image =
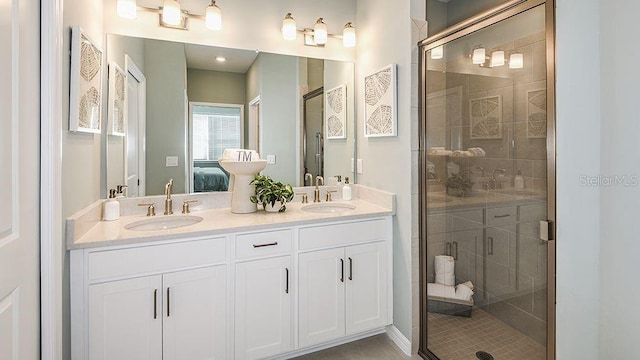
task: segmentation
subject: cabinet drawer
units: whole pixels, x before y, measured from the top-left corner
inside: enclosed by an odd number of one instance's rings
[[[128,276],[164,272],[183,268],[209,265],[224,262],[226,258],[226,237],[213,238],[167,244],[112,250],[92,252],[88,254],[88,275],[89,281],[103,280]]]
[[[516,206],[508,206],[504,207],[488,208],[487,211],[487,226],[498,226],[503,225],[512,224],[516,223],[517,219],[517,210]]]
[[[237,235],[235,241],[236,255],[236,259],[243,259],[257,257],[287,255],[291,253],[292,235],[292,230],[288,229],[283,230],[259,232],[260,233],[241,234]]]
[[[472,229],[483,228],[484,226],[484,213],[482,208],[474,208],[476,209],[463,210],[447,213],[447,220],[449,228],[448,231],[456,231]]]
[[[299,233],[299,250],[307,250],[326,247],[341,246],[357,243],[386,240],[390,235],[390,223],[383,219],[372,220],[346,223],[311,227],[300,228]]]

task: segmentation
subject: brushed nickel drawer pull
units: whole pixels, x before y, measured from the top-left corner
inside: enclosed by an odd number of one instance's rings
[[[154,319],[157,319],[157,297],[158,289],[154,289],[154,306],[153,313]]]
[[[351,257],[349,257],[349,280],[353,281],[353,261]]]
[[[493,251],[494,239],[493,237],[488,237],[488,243],[489,241],[488,248],[488,255],[493,255]]]
[[[453,254],[454,260],[458,260],[458,244],[457,242],[453,242]]]
[[[450,256],[452,255],[451,248],[451,243],[449,242],[448,241],[445,245],[445,255]]]
[[[340,259],[341,265],[341,274],[340,281],[343,282],[344,282],[344,259]]]
[[[506,218],[511,216],[510,214],[507,214],[503,215],[494,215],[494,218]]]
[[[278,242],[272,242],[274,243],[260,244],[253,244],[253,247],[256,248],[272,246],[277,246],[278,244]]]

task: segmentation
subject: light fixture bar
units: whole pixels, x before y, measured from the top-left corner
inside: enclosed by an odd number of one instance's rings
[[[328,33],[327,26],[324,22],[323,18],[318,18],[313,29],[309,28],[297,29],[295,21],[291,13],[287,13],[282,22],[281,32],[284,39],[289,41],[297,39],[297,33],[302,33],[304,40],[304,44],[308,46],[315,46],[324,47],[330,37],[342,40],[344,47],[354,47],[356,44],[356,33],[355,28],[351,22],[349,22],[344,26],[342,35]]]
[[[137,5],[135,0],[118,0],[117,7],[117,12],[118,16],[128,19],[134,19],[133,15],[138,11],[155,13],[159,15],[159,26],[175,29],[188,30],[188,19],[195,18],[203,21],[208,29],[213,30],[220,30],[222,26],[222,10],[212,1],[205,9],[205,14],[201,15],[193,14],[180,8],[179,16],[179,22],[175,24],[175,4],[180,2],[173,0],[163,0],[163,7],[152,7]],[[167,19],[164,5],[169,5],[169,18]]]

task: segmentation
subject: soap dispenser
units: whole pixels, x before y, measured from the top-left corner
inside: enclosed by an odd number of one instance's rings
[[[336,186],[340,186],[344,185],[342,183],[342,176],[340,175],[335,175],[336,181]]]
[[[349,178],[347,177],[345,177],[345,183],[342,189],[342,200],[346,200],[347,201],[352,200],[352,191],[351,187],[349,183]]]
[[[117,185],[116,190],[116,198],[123,198],[125,197],[125,193],[127,186],[128,185]]]
[[[108,199],[104,202],[104,213],[103,220],[107,221],[111,221],[119,219],[120,215],[120,205],[118,200],[116,200],[116,189],[109,189],[109,195]]]

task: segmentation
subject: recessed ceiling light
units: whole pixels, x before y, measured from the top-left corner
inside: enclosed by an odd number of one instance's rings
[[[219,56],[215,58],[217,60],[215,61],[221,62],[225,62],[226,60],[226,58],[221,56]]]

